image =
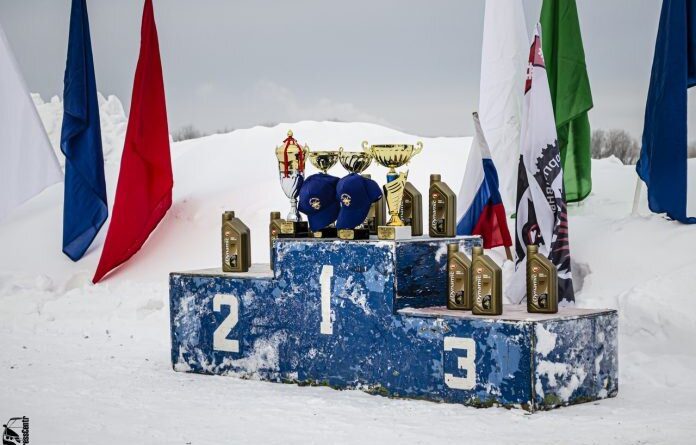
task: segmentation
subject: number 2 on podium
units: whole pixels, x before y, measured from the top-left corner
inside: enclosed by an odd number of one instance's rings
[[[229,313],[222,322],[215,330],[213,334],[213,349],[219,351],[239,353],[239,341],[227,338],[231,331],[238,322],[239,303],[236,296],[228,294],[216,294],[213,298],[213,308],[214,312],[221,312],[222,306],[229,306]],[[320,276],[321,296],[321,314],[320,333],[329,335],[333,335],[333,323],[331,319],[331,280],[333,276],[333,266],[329,265],[323,265]]]
[[[213,298],[213,310],[216,312],[221,312],[221,306],[229,306],[229,313],[220,325],[215,329],[213,336],[213,349],[226,352],[239,352],[239,340],[228,339],[227,337],[238,321],[239,302],[236,296],[227,294],[216,294]]]

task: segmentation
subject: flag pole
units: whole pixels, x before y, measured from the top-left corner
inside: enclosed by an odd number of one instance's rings
[[[638,208],[640,200],[641,193],[642,187],[642,182],[639,176],[636,180],[636,185],[634,195],[633,205],[631,215],[633,216],[637,216],[638,214]]]

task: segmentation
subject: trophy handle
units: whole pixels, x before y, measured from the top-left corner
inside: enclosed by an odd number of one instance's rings
[[[362,144],[362,150],[371,155],[373,155],[372,150],[367,141],[363,141]]]
[[[418,141],[415,146],[412,153],[412,156],[414,156],[418,154],[422,151],[423,145],[424,144],[420,141]]]

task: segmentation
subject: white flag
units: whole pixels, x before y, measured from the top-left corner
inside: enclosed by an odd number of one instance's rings
[[[520,142],[520,125],[522,112],[523,90],[529,48],[527,44],[529,37],[527,30],[522,0],[487,0],[485,6],[480,84],[479,113],[481,126],[491,151],[491,156],[499,174],[499,188],[505,208],[512,213],[515,208],[517,170]]]
[[[0,25],[0,220],[4,219],[12,210],[50,185],[63,180],[63,176],[59,164],[21,74],[2,27]]]
[[[537,26],[529,53],[528,72],[525,87],[517,193],[516,237],[516,272],[508,291],[508,296],[520,302],[526,294],[525,284],[526,268],[526,245],[535,244],[539,246],[539,253],[544,255],[554,263],[558,269],[559,289],[559,299],[574,301],[570,261],[569,238],[567,211],[563,186],[563,174],[554,116],[548,80],[543,57],[540,25]]]

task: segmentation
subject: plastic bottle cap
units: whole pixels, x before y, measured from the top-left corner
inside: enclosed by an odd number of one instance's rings
[[[439,174],[431,174],[430,177],[430,181],[431,183],[436,182],[440,182],[441,180],[441,175]]]
[[[484,251],[483,247],[479,246],[474,246],[472,249],[472,253],[475,254],[483,254],[484,252]]]
[[[363,177],[367,179],[371,179],[371,175],[369,174],[362,174],[362,178]]]
[[[448,246],[448,252],[458,252],[459,250],[459,244],[457,243],[449,243]]]
[[[276,211],[272,211],[270,214],[270,218],[271,220],[280,219],[280,212]]]
[[[536,245],[529,245],[528,244],[527,249],[528,254],[534,254],[538,253],[538,246]]]
[[[235,212],[233,211],[225,211],[223,214],[223,220],[228,221],[234,218],[235,216]]]

